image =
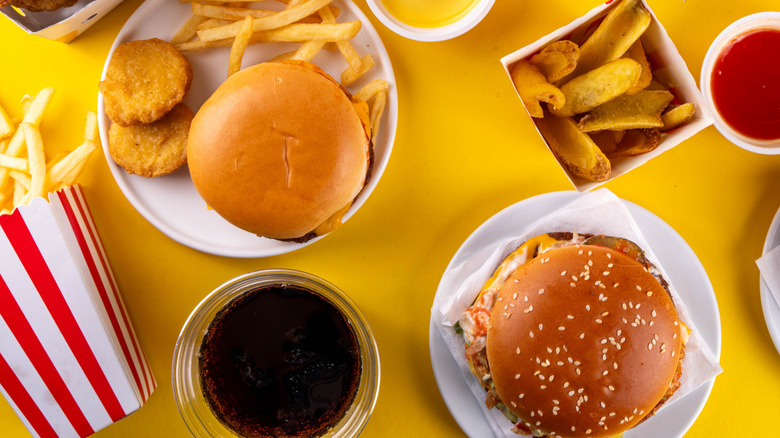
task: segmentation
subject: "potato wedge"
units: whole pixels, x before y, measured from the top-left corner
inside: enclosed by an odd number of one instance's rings
[[[623,94],[637,82],[642,70],[640,64],[631,59],[624,58],[613,61],[577,77],[568,82],[561,87],[565,100],[564,105],[559,108],[551,107],[551,113],[561,117],[567,117],[586,112]]]
[[[561,90],[549,83],[539,69],[526,60],[521,60],[512,65],[510,69],[510,75],[515,86],[526,108],[531,116],[537,118],[542,118],[544,114],[539,102],[548,102],[552,108],[561,108],[564,104],[564,95]]]
[[[684,104],[673,107],[664,113],[661,118],[663,125],[660,129],[662,131],[668,131],[675,128],[691,119],[695,112],[695,107],[693,103],[684,103]]]
[[[549,116],[536,119],[535,123],[551,150],[560,162],[564,166],[574,175],[592,181],[604,181],[610,178],[611,168],[610,161],[589,136],[579,130],[575,121],[570,118]]]
[[[632,59],[638,62],[642,68],[642,72],[636,84],[627,91],[626,94],[635,94],[644,89],[650,84],[653,78],[651,68],[642,44],[641,39],[638,39],[629,49],[624,56],[625,57]]]
[[[613,135],[617,132],[623,133],[625,131],[600,131],[602,132],[590,133],[589,135],[603,153],[608,156],[616,151],[622,138],[615,135]]]
[[[579,48],[576,43],[568,40],[560,40],[549,44],[542,49],[539,53],[530,58],[530,62],[536,66],[544,75],[549,83],[554,83],[572,72],[576,67],[579,57]]]
[[[657,148],[660,144],[662,139],[660,131],[656,128],[650,129],[640,129],[625,131],[627,132],[615,151],[607,155],[611,159],[634,156],[649,152]]]
[[[663,123],[661,119],[661,114],[674,97],[670,92],[658,90],[643,90],[633,95],[624,94],[595,108],[579,120],[578,127],[584,132],[590,132],[606,130],[622,130],[661,127]]]
[[[639,38],[649,26],[652,18],[650,14],[641,4],[640,0],[623,0],[611,10],[593,33],[580,47],[580,55],[577,68],[563,79],[564,82],[621,57]]]

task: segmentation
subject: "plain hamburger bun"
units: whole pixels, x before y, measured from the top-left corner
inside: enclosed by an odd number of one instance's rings
[[[499,290],[496,304],[491,314],[486,349],[492,378],[501,401],[527,426],[550,436],[571,437],[602,437],[617,434],[637,424],[654,409],[676,382],[682,345],[677,312],[666,290],[644,265],[622,253],[606,247],[590,245],[573,245],[547,251],[516,270]]]
[[[308,63],[263,63],[242,70],[228,78],[202,106],[191,124],[188,147],[188,164],[194,185],[207,204],[228,221],[238,227],[258,235],[278,239],[299,239],[312,233],[325,222],[340,224],[340,219],[365,184],[369,167],[370,143],[364,126],[345,90],[326,74]]]

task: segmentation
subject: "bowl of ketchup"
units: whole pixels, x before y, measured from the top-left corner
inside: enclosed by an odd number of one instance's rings
[[[704,59],[700,81],[704,97],[713,112],[714,124],[718,131],[731,142],[749,151],[764,154],[780,154],[780,12],[764,12],[748,16],[734,22],[718,35],[710,47]]]

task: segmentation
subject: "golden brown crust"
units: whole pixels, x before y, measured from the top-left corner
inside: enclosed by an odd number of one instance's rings
[[[112,122],[125,126],[130,126],[157,121],[183,100],[191,85],[193,73],[189,60],[171,44],[156,38],[145,40],[133,41],[121,44],[113,51],[106,73],[106,78],[98,84],[104,98],[105,110]]]
[[[190,125],[194,115],[188,106],[182,103],[173,108],[168,114],[158,121],[143,125],[124,127],[116,123],[112,124],[109,130],[109,152],[117,164],[130,174],[139,175],[145,177],[156,177],[170,174],[186,163],[187,159],[187,141]]]
[[[493,311],[487,337],[487,353],[493,381],[501,399],[524,423],[551,436],[576,437],[598,437],[618,433],[635,425],[652,410],[667,392],[677,370],[682,346],[676,310],[668,294],[652,274],[639,262],[617,251],[600,246],[578,245],[548,251],[517,270],[500,290],[497,304]]]
[[[189,140],[189,170],[196,188],[205,201],[224,218],[238,227],[258,235],[278,239],[295,239],[307,234],[354,200],[364,184],[368,167],[369,143],[367,135],[350,99],[333,80],[302,65],[278,63],[264,63],[243,70],[231,76],[203,105],[194,119]]]
[[[0,7],[8,5],[12,5],[21,8],[34,12],[47,11],[53,11],[61,8],[73,6],[78,0],[9,0],[11,1],[0,0]]]

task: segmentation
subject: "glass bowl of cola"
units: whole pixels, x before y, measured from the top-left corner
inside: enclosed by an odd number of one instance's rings
[[[179,410],[189,430],[197,437],[356,437],[368,421],[377,399],[380,377],[378,349],[371,329],[365,317],[349,297],[329,282],[305,272],[278,269],[252,272],[230,280],[217,288],[198,304],[185,323],[176,344],[172,367],[173,392]]]

